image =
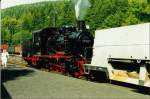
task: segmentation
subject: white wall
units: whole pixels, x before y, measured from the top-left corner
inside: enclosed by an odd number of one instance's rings
[[[145,59],[146,56],[149,60],[150,58],[150,23],[144,23],[146,24],[141,24],[129,26],[115,28],[100,30],[96,30],[95,32],[94,47],[93,51],[92,64],[95,65],[105,66],[109,63],[107,63],[107,57],[108,59],[111,55],[112,58],[130,58],[132,55],[132,58],[137,59]]]

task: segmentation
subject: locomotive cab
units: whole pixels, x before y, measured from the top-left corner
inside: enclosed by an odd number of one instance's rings
[[[41,54],[41,32],[40,34],[41,30],[39,30],[34,32],[33,31],[33,35],[32,33],[33,37],[32,39],[33,45],[34,54]]]
[[[46,55],[50,53],[51,52],[55,52],[53,49],[54,45],[56,45],[55,42],[56,36],[59,35],[59,32],[57,28],[51,28],[53,27],[49,28],[44,28],[44,29],[33,32],[33,37],[32,41],[33,39],[33,44],[34,54],[41,55]],[[48,41],[51,40],[51,42]]]

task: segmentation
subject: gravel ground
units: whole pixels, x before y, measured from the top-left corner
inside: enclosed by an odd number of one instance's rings
[[[11,55],[13,54],[9,55],[8,63],[19,65],[26,66],[27,64],[21,57],[20,55]]]
[[[8,65],[10,66],[6,69],[2,69],[1,71],[2,75],[2,95],[3,97],[7,96],[7,98],[18,99],[66,99],[106,99],[111,98],[116,99],[128,99],[126,98],[135,99],[150,99],[150,95],[146,94],[138,93],[135,89],[117,85],[106,83],[97,83],[83,80],[62,75],[54,73],[42,71],[36,69],[25,67],[16,67],[13,65]]]

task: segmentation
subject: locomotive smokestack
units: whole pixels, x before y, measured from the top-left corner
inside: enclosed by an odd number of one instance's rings
[[[78,21],[77,20],[77,24],[78,30],[82,30],[86,29],[85,21],[80,21],[82,20]]]
[[[77,24],[78,30],[82,30],[86,29],[85,21],[83,21],[85,17],[86,13],[88,9],[91,5],[89,1],[90,0],[75,0],[75,10],[77,21],[78,19]]]
[[[75,11],[77,20],[84,20],[84,18],[88,9],[91,5],[89,1],[87,0],[75,0]]]

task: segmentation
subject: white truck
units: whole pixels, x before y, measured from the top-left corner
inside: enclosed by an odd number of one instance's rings
[[[84,66],[86,75],[87,74],[89,75],[96,74],[92,76],[96,76],[100,78],[98,79],[103,79],[103,77],[98,73],[93,73],[96,72],[104,72],[109,80],[121,81],[122,82],[130,83],[142,86],[150,87],[150,23],[146,23],[142,24],[128,26],[120,27],[108,29],[98,30],[95,31],[95,36],[93,50],[93,55],[92,59],[91,64],[85,64]]]

